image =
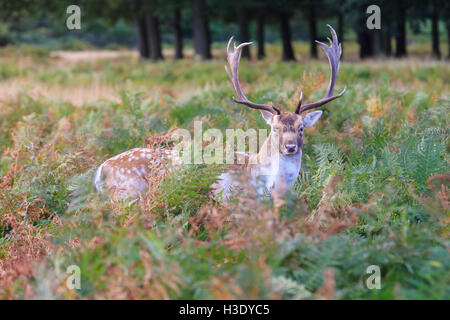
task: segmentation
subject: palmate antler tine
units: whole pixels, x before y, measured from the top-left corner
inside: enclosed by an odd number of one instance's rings
[[[327,24],[327,28],[328,27],[332,35],[332,39],[328,38],[330,44],[329,46],[321,42],[316,40],[316,41],[320,46],[327,56],[329,63],[331,71],[330,81],[326,93],[323,98],[315,102],[311,103],[305,105],[299,109],[297,105],[296,113],[299,114],[303,112],[323,105],[329,102],[342,96],[345,93],[346,89],[345,87],[342,92],[337,95],[333,96],[334,87],[339,69],[340,58],[342,53],[342,49],[341,45],[338,41],[337,35],[335,31],[331,26]],[[298,103],[301,105],[301,102]]]
[[[230,71],[226,65],[225,69],[229,78],[238,97],[238,99],[233,97],[233,101],[237,103],[246,105],[251,108],[260,110],[264,110],[270,112],[274,114],[280,114],[280,110],[273,105],[274,104],[268,105],[254,103],[248,100],[242,90],[240,84],[238,75],[238,71],[241,54],[244,47],[253,43],[251,42],[242,43],[238,46],[234,45],[234,50],[232,51],[230,47],[233,39],[233,37],[231,37],[227,45],[227,59],[230,69]]]
[[[339,68],[339,64],[342,53],[342,49],[341,45],[338,41],[337,35],[334,29],[329,25],[327,25],[332,35],[332,41],[328,36],[327,38],[330,43],[330,47],[322,42],[315,40],[326,54],[328,58],[331,71],[331,75],[329,84],[326,96],[331,96],[333,92],[334,88],[335,82]]]
[[[323,98],[313,103],[310,103],[303,106],[297,114],[300,114],[308,110],[319,107],[340,97],[346,92],[346,88],[345,88],[337,95],[335,95],[327,98]]]

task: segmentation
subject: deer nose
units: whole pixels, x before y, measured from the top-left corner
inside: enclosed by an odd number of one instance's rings
[[[294,153],[296,151],[297,147],[295,144],[289,144],[285,145],[285,147],[286,151],[290,153]]]

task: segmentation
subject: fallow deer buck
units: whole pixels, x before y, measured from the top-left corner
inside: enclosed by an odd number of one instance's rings
[[[315,111],[302,116],[303,112],[319,107],[340,97],[345,93],[345,88],[338,95],[333,95],[342,50],[335,31],[331,26],[327,25],[332,35],[332,41],[328,38],[330,46],[316,40],[327,56],[331,71],[330,81],[325,95],[318,101],[302,105],[303,97],[302,91],[294,112],[282,112],[273,103],[267,104],[259,104],[249,101],[243,92],[239,81],[238,70],[242,49],[252,42],[243,43],[231,50],[232,37],[229,41],[227,47],[227,58],[230,69],[225,66],[226,71],[231,81],[238,98],[233,98],[234,102],[259,110],[267,123],[271,128],[270,133],[257,154],[245,154],[246,162],[242,169],[251,175],[251,180],[258,190],[262,190],[255,182],[262,183],[263,188],[270,192],[281,194],[290,186],[294,184],[300,172],[301,164],[304,128],[313,126],[322,114],[322,111]],[[104,162],[98,169],[95,175],[95,185],[99,191],[103,191],[105,185],[114,199],[120,199],[126,197],[137,198],[149,187],[145,175],[157,159],[152,158],[152,149],[136,148],[118,155]],[[227,200],[233,188],[237,183],[234,175],[235,171],[231,169],[219,176],[218,182],[212,186],[213,194],[222,194],[223,200]],[[162,156],[179,162],[179,157],[174,153],[168,151]]]

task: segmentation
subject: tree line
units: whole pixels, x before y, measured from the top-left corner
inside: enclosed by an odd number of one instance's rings
[[[345,29],[354,29],[359,45],[359,55],[361,59],[379,56],[392,56],[400,58],[408,55],[407,23],[413,32],[418,32],[423,21],[431,21],[431,50],[434,57],[441,58],[439,22],[442,21],[447,33],[447,42],[450,37],[450,2],[446,0],[381,0],[377,1],[369,0],[106,0],[84,0],[74,1],[28,0],[14,1],[0,0],[0,15],[7,20],[25,13],[30,14],[44,10],[59,13],[69,4],[78,4],[82,9],[83,19],[94,19],[101,17],[113,23],[119,19],[123,19],[133,24],[136,30],[137,47],[141,58],[155,61],[163,59],[161,25],[169,25],[173,37],[174,59],[182,59],[184,44],[182,21],[183,15],[188,14],[191,19],[190,25],[194,52],[205,60],[212,59],[210,21],[216,20],[225,23],[236,23],[239,29],[237,40],[241,42],[250,41],[250,23],[256,23],[257,59],[265,58],[265,31],[267,25],[278,28],[282,49],[282,60],[287,61],[295,60],[292,38],[291,24],[294,19],[302,19],[308,28],[309,48],[309,56],[314,59],[318,57],[318,50],[315,41],[318,37],[318,20],[333,19],[336,23],[335,28],[342,43]],[[369,5],[377,5],[381,10],[381,29],[368,29],[366,23],[369,15],[366,10]],[[241,57],[251,59],[250,52],[246,47]],[[15,15],[8,11],[16,11]],[[450,44],[448,54],[450,58]]]
[[[282,59],[286,61],[295,60],[290,23],[295,13],[300,11],[308,26],[311,58],[318,58],[317,40],[317,19],[333,18],[337,20],[336,30],[340,39],[344,41],[344,28],[352,28],[356,31],[360,48],[360,58],[367,58],[383,55],[388,56],[403,57],[407,56],[407,45],[406,24],[409,22],[413,28],[418,28],[419,23],[428,19],[431,20],[432,53],[437,58],[441,58],[438,22],[444,21],[447,31],[447,37],[450,37],[449,2],[444,0],[420,1],[396,0],[392,1],[336,0],[230,0],[190,0],[181,1],[159,0],[132,0],[133,16],[138,36],[138,48],[142,58],[156,60],[163,59],[159,24],[168,18],[172,25],[175,59],[183,58],[183,38],[181,30],[181,11],[191,10],[192,18],[192,34],[195,53],[205,59],[211,59],[211,39],[209,29],[209,20],[218,19],[224,22],[236,22],[239,27],[238,41],[243,42],[250,41],[249,24],[256,21],[257,59],[265,58],[265,24],[278,24],[282,47]],[[366,23],[368,16],[365,8],[376,3],[381,9],[381,30],[367,28]],[[251,58],[248,46],[242,53],[242,58]],[[395,42],[395,52],[392,46],[393,38]]]

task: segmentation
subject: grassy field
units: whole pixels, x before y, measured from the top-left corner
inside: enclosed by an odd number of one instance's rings
[[[259,113],[235,104],[230,99],[233,94],[224,69],[224,50],[219,50],[214,61],[201,62],[191,58],[181,61],[139,62],[134,53],[124,51],[116,53],[53,54],[36,47],[6,47],[0,53],[0,298],[116,299],[127,298],[202,299],[206,298],[287,299],[450,299],[449,208],[449,63],[416,58],[359,62],[353,57],[357,47],[349,44],[338,76],[337,90],[347,86],[347,94],[323,108],[324,114],[316,126],[306,130],[302,170],[293,192],[280,203],[260,202],[250,190],[224,207],[208,198],[209,186],[216,179],[220,168],[206,165],[189,166],[165,179],[146,204],[112,203],[95,193],[92,184],[93,170],[107,158],[127,149],[142,146],[175,126],[192,130],[193,120],[204,120],[204,128],[267,128]],[[308,101],[321,97],[328,78],[328,64],[323,61],[278,62],[278,47],[268,47],[269,58],[261,62],[241,62],[240,76],[249,98],[261,103],[271,100],[285,110],[293,110],[300,86]],[[81,290],[71,290],[66,287],[67,269],[72,264],[81,268]],[[370,264],[381,268],[381,289],[368,290],[366,284]],[[296,52],[303,54],[309,50],[305,44],[296,44]]]

